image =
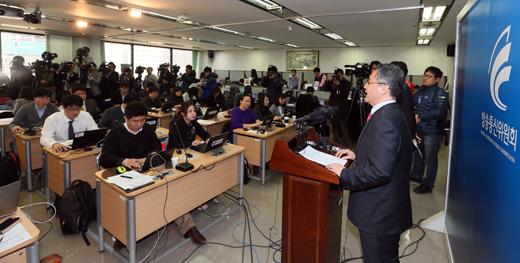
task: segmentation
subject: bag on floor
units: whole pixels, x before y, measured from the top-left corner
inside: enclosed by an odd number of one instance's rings
[[[246,158],[244,156],[244,163],[243,182],[244,185],[248,184],[249,180],[250,182],[250,177],[252,174],[252,169],[248,162]]]
[[[0,187],[10,184],[19,180],[20,170],[20,160],[18,156],[12,153],[9,153],[4,157],[0,159]]]
[[[67,188],[56,204],[60,221],[61,230],[64,235],[82,232],[82,236],[87,246],[90,246],[90,243],[85,235],[91,222],[96,219],[96,203],[92,189],[89,183],[81,180],[75,180],[68,189]]]

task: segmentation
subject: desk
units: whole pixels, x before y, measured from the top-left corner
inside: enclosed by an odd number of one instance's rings
[[[34,136],[28,136],[21,133],[14,133],[13,136],[15,143],[15,152],[20,158],[20,166],[23,170],[24,167],[27,174],[27,180],[28,190],[31,191],[33,190],[32,174],[32,170],[42,168],[43,166],[43,154],[42,147],[40,143],[40,139],[41,135],[40,133]]]
[[[102,148],[99,148],[92,151],[82,151],[72,150],[61,153],[55,153],[54,150],[44,147],[44,158],[46,185],[46,198],[47,202],[51,202],[50,190],[59,195],[62,195],[66,189],[70,187],[71,183],[75,180],[82,180],[88,182],[94,190],[96,186],[96,178],[92,175],[98,171],[97,166],[97,158]],[[163,134],[157,133],[156,134],[159,139],[168,136],[168,129],[157,127],[157,130],[163,131]]]
[[[6,138],[12,138],[12,135],[10,130],[8,127],[14,118],[7,118],[3,119],[0,119],[0,124],[1,144],[1,157],[5,156],[7,151],[11,151],[12,150],[7,142],[7,145],[6,142]]]
[[[168,129],[169,129],[170,125],[171,121],[172,123],[174,113],[163,113],[160,112],[156,113],[149,113],[148,116],[151,117],[157,117],[158,119],[158,123],[157,127],[162,127]]]
[[[250,177],[256,180],[260,180],[265,185],[265,180],[269,178],[265,178],[265,164],[271,160],[272,153],[276,140],[286,135],[287,132],[293,128],[293,124],[289,124],[286,128],[273,127],[274,131],[263,134],[254,133],[246,131],[240,128],[233,130],[233,140],[235,144],[245,147],[245,156],[249,163],[260,167],[261,173],[261,178],[254,176]]]
[[[231,121],[231,118],[227,118],[222,116],[223,117],[219,117],[214,123],[208,124],[198,123],[212,136],[220,135],[223,127],[226,123]],[[207,120],[210,121],[212,120]]]
[[[158,229],[164,226],[163,214],[164,200],[167,191],[168,198],[164,209],[168,223],[199,206],[237,184],[239,185],[239,197],[243,197],[243,168],[244,148],[230,144],[224,147],[226,153],[216,157],[212,156],[213,152],[203,154],[199,153],[200,157],[189,162],[197,169],[201,164],[211,170],[202,169],[195,173],[191,171],[185,172],[178,170],[173,174],[146,187],[127,193],[116,186],[106,182],[106,178],[116,174],[113,169],[96,172],[97,186],[97,203],[99,248],[101,252],[105,250],[104,229],[127,246],[130,256],[129,263],[135,263],[136,242]],[[181,155],[174,153],[174,157]],[[188,152],[195,153],[189,149]]]
[[[12,216],[0,219],[0,223],[6,220],[11,217],[17,216],[21,218],[21,223],[32,238],[12,248],[7,250],[0,253],[0,263],[5,263],[14,262],[23,263],[27,262],[32,263],[36,263],[40,262],[39,253],[39,244],[38,240],[40,235],[40,232],[36,226],[27,218],[28,217],[19,210]]]

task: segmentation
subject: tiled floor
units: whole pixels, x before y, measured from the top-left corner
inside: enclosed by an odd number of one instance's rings
[[[157,259],[164,253],[169,253],[159,262],[177,262],[200,263],[223,262],[251,262],[250,249],[232,248],[217,244],[209,244],[199,247],[189,241],[175,251],[169,251],[184,240],[175,224],[170,224],[155,250],[145,262],[153,262],[153,258],[157,253]],[[271,240],[281,240],[282,175],[277,171],[264,185],[254,180],[244,187],[244,195],[251,205],[251,212],[259,229],[266,235],[270,235],[269,229],[274,225],[275,229],[271,232]],[[64,257],[64,262],[120,262],[116,257],[107,251],[103,253],[98,253],[98,243],[89,236],[92,246],[86,246],[80,234],[64,236],[61,232],[58,220],[54,218],[52,231],[44,237],[40,244],[40,258],[56,253]],[[411,184],[410,194],[412,198],[413,219],[415,223],[424,218],[431,216],[444,209],[448,148],[443,146],[439,155],[439,169],[436,187],[431,194],[419,195],[413,193],[413,189],[417,185]],[[203,233],[209,242],[223,244],[237,247],[243,245],[236,240],[243,240],[245,215],[241,208],[233,214],[224,216],[221,221],[211,227]],[[400,262],[448,262],[443,234],[426,230],[426,236],[419,244],[417,251],[408,257],[402,258]],[[347,258],[362,256],[357,227],[348,222],[347,228],[343,227],[342,246],[347,238],[344,250]],[[281,254],[277,252],[273,260],[274,250],[256,246],[253,255],[253,262],[279,262]],[[215,215],[228,212],[237,207],[232,201],[220,194],[218,204],[211,203],[208,209],[209,214]],[[140,241],[137,245],[137,257],[140,262],[149,253],[157,239],[158,235],[154,233]],[[422,236],[422,232],[419,228],[406,231],[401,237],[400,254],[405,247]],[[36,220],[43,221],[49,218],[45,211],[44,204],[23,209]],[[199,229],[203,229],[216,219],[207,219],[208,215],[202,211],[194,210],[192,214]],[[41,197],[35,193],[23,190],[19,204],[23,205],[43,201]],[[251,224],[251,234],[252,244],[260,246],[266,246],[270,244],[255,227]],[[42,236],[51,228],[49,224],[38,225]],[[347,224],[347,202],[343,202],[344,206],[343,223]],[[93,231],[97,231],[95,221],[89,226]],[[405,253],[411,253],[416,246],[412,246]],[[110,236],[106,234],[106,240],[112,244]],[[123,254],[127,255],[127,251],[123,250]],[[362,262],[362,260],[355,260],[354,262]],[[344,197],[348,197],[347,191]],[[246,236],[247,242],[250,236]]]

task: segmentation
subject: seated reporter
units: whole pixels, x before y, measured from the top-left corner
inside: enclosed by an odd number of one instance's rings
[[[232,135],[234,129],[241,128],[247,128],[258,127],[261,125],[261,121],[259,119],[250,108],[251,103],[251,99],[252,99],[250,95],[244,95],[240,101],[240,106],[233,108],[231,115],[231,124],[230,129],[231,133],[230,135],[233,139]]]
[[[286,95],[282,93],[278,94],[276,101],[271,105],[270,110],[275,116],[278,116],[283,117],[283,116],[285,113],[287,107],[286,106]]]
[[[99,119],[100,113],[101,112],[97,105],[95,100],[91,99],[87,99],[87,89],[82,87],[78,85],[70,85],[74,87],[71,88],[71,93],[80,97],[83,101],[83,105],[81,106],[81,110],[86,112],[90,114],[95,120]]]
[[[68,147],[62,144],[64,142],[75,138],[74,134],[77,132],[82,132],[88,130],[94,130],[98,129],[97,125],[91,115],[84,111],[80,111],[83,104],[82,98],[77,95],[68,95],[63,97],[62,102],[63,110],[55,113],[46,119],[41,133],[42,133],[40,140],[41,145],[48,148],[52,148],[56,152],[68,151]]]
[[[21,89],[17,99],[16,98],[16,103],[15,107],[12,112],[14,116],[15,115],[21,107],[32,102],[34,102],[33,92],[33,88],[30,86],[25,86],[21,88]]]
[[[106,110],[98,124],[98,128],[107,128],[111,130],[120,125],[125,123],[125,109],[130,103],[135,102],[140,102],[140,96],[135,92],[129,92],[125,97],[124,101],[121,105],[117,105]]]
[[[11,123],[9,127],[12,133],[18,132],[22,132],[26,128],[30,128],[43,126],[45,121],[48,117],[54,113],[59,112],[59,109],[54,104],[50,103],[51,92],[49,90],[42,88],[37,88],[32,92],[34,101],[21,107],[17,112]]]
[[[118,91],[112,93],[110,102],[112,106],[117,105],[121,105],[123,102],[125,97],[128,93],[130,89],[130,85],[128,81],[124,80],[120,82],[120,87]]]
[[[162,107],[162,103],[160,98],[158,98],[159,94],[159,89],[156,87],[151,87],[148,89],[149,93],[148,96],[144,97],[141,101],[141,102],[149,112],[151,109],[152,108],[160,108]]]
[[[111,167],[124,166],[130,168],[139,168],[138,162],[151,153],[161,151],[161,144],[152,127],[145,122],[148,113],[144,105],[138,102],[132,102],[125,107],[125,123],[114,128],[107,136],[100,157],[100,165],[106,168]],[[186,213],[174,221],[179,227],[185,238],[191,238],[194,243],[201,244],[206,242],[205,238],[197,229],[190,214]],[[120,250],[125,246],[119,241],[115,241],[114,250]]]
[[[218,86],[214,86],[208,98],[207,97],[206,106],[209,107],[214,107],[218,109],[219,110],[224,109],[226,102],[225,104],[225,99],[223,94],[222,94],[219,86],[217,85]]]
[[[169,136],[169,140],[167,148],[170,149],[170,148],[183,149],[183,143],[185,147],[201,145],[202,141],[195,140],[197,134],[207,143],[211,136],[196,120],[197,112],[194,104],[188,101],[181,104],[180,108],[177,112],[177,121],[170,124]],[[181,137],[179,139],[179,133]]]
[[[182,95],[182,91],[180,87],[174,87],[172,92],[168,95],[167,99],[168,103],[173,103],[173,105],[179,105],[183,103],[184,101]]]
[[[263,93],[263,92],[258,94],[258,102],[255,106],[253,111],[258,118],[263,122],[264,118],[274,114],[270,111],[269,104],[269,98],[266,93]],[[280,120],[282,116],[276,116],[275,115],[274,120]]]

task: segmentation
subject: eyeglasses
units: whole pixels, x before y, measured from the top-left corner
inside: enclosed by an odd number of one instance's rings
[[[81,108],[73,108],[75,109],[68,107],[66,109],[72,112],[80,112],[81,110]]]
[[[387,83],[373,82],[367,82],[366,84],[367,86],[373,84],[382,85],[386,85]]]
[[[433,78],[436,76],[423,74],[423,77],[429,78]]]

